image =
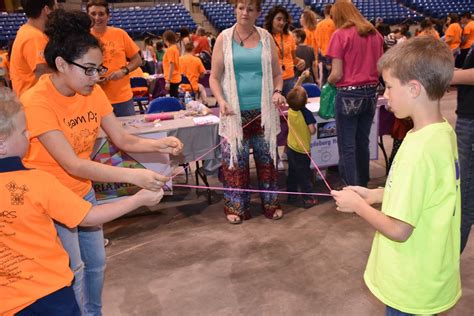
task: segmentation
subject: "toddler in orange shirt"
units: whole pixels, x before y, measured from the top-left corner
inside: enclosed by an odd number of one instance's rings
[[[115,203],[93,206],[63,185],[52,175],[43,171],[25,168],[21,161],[29,146],[28,133],[26,129],[25,116],[21,105],[12,92],[5,88],[0,88],[0,197],[0,211],[0,252],[2,256],[0,267],[0,315],[81,315],[71,284],[74,276],[69,266],[69,258],[58,237],[53,220],[72,228],[76,226],[96,226],[114,219],[141,206],[151,206],[159,203],[164,191],[154,192],[143,189],[133,196]]]

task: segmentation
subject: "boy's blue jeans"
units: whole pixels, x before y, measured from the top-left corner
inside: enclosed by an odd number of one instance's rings
[[[60,223],[55,223],[56,228],[60,239],[63,245],[70,258],[70,266],[74,274],[74,278],[73,287],[77,302],[81,310],[83,315],[101,315],[102,303],[101,297],[104,279],[105,261],[105,252],[102,227],[78,227],[70,229]],[[84,196],[84,200],[91,202],[92,205],[97,205],[94,189],[92,189]]]
[[[313,190],[311,179],[310,158],[305,154],[300,153],[295,151],[288,147],[287,146],[288,168],[287,187],[287,191],[292,192],[298,192],[298,187],[301,187],[301,192],[308,193],[312,192]],[[289,195],[288,198],[289,200],[296,199],[296,195]],[[311,198],[311,195],[303,197],[303,199]]]
[[[344,91],[338,89],[335,100],[336,124],[339,155],[339,172],[346,185],[358,185],[366,187],[369,180],[369,136],[375,112],[377,99],[376,88],[363,88],[354,90]]]
[[[461,223],[461,252],[463,251],[467,243],[471,228],[474,223],[474,141],[474,119],[464,118],[458,118],[456,124],[456,129],[461,179],[461,208],[462,212]]]
[[[386,311],[385,316],[411,316],[414,314],[405,313],[389,306],[386,306]]]

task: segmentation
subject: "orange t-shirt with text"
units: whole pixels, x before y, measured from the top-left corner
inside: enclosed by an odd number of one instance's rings
[[[0,315],[12,315],[30,305],[37,300],[71,284],[73,278],[73,274],[69,267],[69,258],[59,239],[53,220],[60,222],[71,228],[81,223],[91,208],[91,204],[78,196],[59,182],[54,176],[39,170],[21,170],[10,172],[0,172],[0,208],[3,212],[0,232]]]
[[[322,55],[325,56],[327,51],[332,34],[335,32],[336,28],[335,24],[331,18],[326,18],[317,24],[315,37]]]
[[[192,87],[193,92],[197,92],[199,89],[198,84],[200,75],[205,73],[205,68],[200,58],[197,57],[190,54],[183,55],[179,59],[180,69],[180,73],[186,76],[190,82]],[[186,91],[191,91],[189,84],[182,84],[181,87]]]
[[[37,137],[53,130],[61,131],[79,158],[89,160],[100,128],[102,117],[112,114],[112,107],[106,96],[100,87],[96,85],[92,93],[88,97],[77,94],[71,97],[62,96],[56,89],[51,81],[51,75],[46,75],[41,77],[37,84],[20,98],[24,106],[30,138],[30,148],[23,161],[27,167],[43,170],[53,174],[64,185],[80,196],[85,196],[91,188],[91,180],[70,175],[49,153]]]
[[[474,43],[474,21],[471,20],[464,28],[463,31],[463,35],[466,39],[465,43],[461,46],[461,49],[469,49]]]
[[[318,47],[319,45],[317,41],[316,34],[316,30],[304,29],[306,36],[304,44],[313,48],[315,56],[317,57],[318,53]]]
[[[12,81],[13,89],[18,96],[21,96],[24,92],[30,88],[36,83],[35,72],[36,69],[39,64],[46,64],[44,57],[44,50],[48,42],[47,36],[40,30],[28,24],[23,24],[18,31],[13,44],[10,62],[10,76]]]
[[[101,43],[103,47],[103,65],[109,69],[105,77],[107,77],[112,72],[116,71],[127,65],[127,58],[130,59],[139,52],[139,48],[126,32],[122,29],[108,26],[105,32],[102,35],[91,30],[91,32]],[[118,80],[105,81],[101,86],[112,104],[121,103],[130,100],[133,96],[130,83],[130,75],[126,75]]]
[[[174,66],[174,68],[171,77],[170,83],[177,83],[181,82],[181,78],[179,60],[179,51],[177,46],[175,45],[171,45],[166,51],[163,57],[163,70],[165,81],[168,81],[169,77],[169,73],[171,65],[172,62]]]
[[[445,32],[445,38],[452,37],[452,41],[448,44],[451,50],[455,50],[456,49],[460,46],[462,33],[462,29],[459,23],[454,23],[450,24]]]
[[[282,70],[282,79],[284,80],[289,79],[294,77],[294,64],[293,57],[296,51],[296,44],[295,40],[293,36],[289,34],[284,34],[282,38],[280,33],[273,36],[277,47],[278,54],[278,58],[280,66],[284,66],[284,70]]]

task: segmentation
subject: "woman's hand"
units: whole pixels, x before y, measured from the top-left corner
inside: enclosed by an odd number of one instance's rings
[[[166,82],[165,85],[165,90],[168,91],[170,90],[170,82]]]
[[[140,204],[140,205],[149,206],[154,206],[160,202],[163,197],[164,193],[164,192],[161,188],[157,191],[152,191],[144,189],[142,189],[133,196],[138,199]]]
[[[134,174],[130,183],[134,184],[144,189],[152,191],[156,191],[160,190],[163,186],[170,178],[157,173],[151,170],[147,169],[128,169],[133,170]]]
[[[172,136],[168,137],[167,137],[156,140],[159,144],[158,147],[160,148],[159,152],[164,153],[168,153],[173,155],[176,156],[182,153],[183,149],[183,144],[178,138]]]
[[[299,71],[303,71],[305,69],[306,65],[304,60],[299,58],[298,58],[296,63],[295,66]]]
[[[279,92],[275,92],[272,97],[272,103],[278,108],[286,104],[286,100],[284,96],[280,93]]]
[[[230,108],[229,104],[225,101],[221,102],[219,102],[220,112],[220,116],[228,116],[235,115],[234,111]]]

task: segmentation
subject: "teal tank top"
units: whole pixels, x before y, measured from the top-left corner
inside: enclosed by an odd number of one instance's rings
[[[233,62],[238,95],[240,107],[240,110],[253,110],[261,108],[262,80],[263,73],[262,72],[262,63],[261,59],[262,49],[262,44],[260,41],[257,47],[253,48],[246,48],[241,46],[234,41],[232,43]]]

